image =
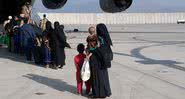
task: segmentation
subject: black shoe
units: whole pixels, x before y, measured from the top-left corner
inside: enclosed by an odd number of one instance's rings
[[[88,97],[90,99],[95,99],[96,98],[93,94],[89,94]]]
[[[62,69],[63,69],[63,66],[60,66],[57,68]]]

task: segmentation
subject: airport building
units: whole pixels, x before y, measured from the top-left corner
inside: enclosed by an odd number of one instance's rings
[[[117,13],[113,14],[109,13],[47,13],[47,18],[52,22],[56,21],[56,20],[64,24],[85,24],[93,24],[102,23],[114,25],[115,24],[175,24],[179,21],[183,21],[185,18],[185,13],[181,13],[183,12],[179,13]],[[39,22],[39,21],[45,13],[36,13],[32,15],[33,19]]]
[[[99,0],[86,0],[86,3],[82,0],[75,1],[71,0],[68,0],[66,4],[60,9],[52,10],[45,8],[40,0],[36,0],[38,1],[35,1],[35,5],[33,7],[33,13],[32,15],[33,19],[39,22],[40,18],[42,18],[43,14],[47,14],[48,19],[53,22],[57,20],[64,24],[74,25],[77,24],[93,24],[102,23],[114,25],[115,24],[167,24],[176,24],[179,20],[181,21],[185,21],[185,9],[184,5],[185,1],[179,0],[159,1],[161,0],[132,0],[133,2],[131,6],[126,10],[121,12],[115,13],[106,13],[106,7],[104,7],[103,3],[99,2]],[[106,0],[101,0],[105,3]],[[111,8],[114,10],[115,6]],[[108,9],[108,11],[110,10],[112,9]],[[87,4],[89,3],[90,5]]]

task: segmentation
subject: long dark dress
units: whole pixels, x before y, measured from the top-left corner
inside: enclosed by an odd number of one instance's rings
[[[47,35],[43,36],[43,39],[41,47],[42,49],[42,53],[43,57],[42,55],[43,59],[43,64],[45,65],[49,65],[51,62],[51,53],[49,45],[49,41],[47,37]],[[46,31],[45,30],[45,32],[46,32]]]
[[[56,61],[55,62],[57,66],[59,65],[64,66],[65,65],[65,61],[66,57],[64,48],[65,48],[66,41],[66,37],[63,30],[63,27],[59,26],[58,25],[55,29],[55,33],[57,38],[56,39]]]
[[[44,35],[48,38],[49,42],[49,45],[51,57],[51,63],[53,64],[57,64],[55,63],[56,57],[56,39],[57,39],[53,29],[51,27],[50,29],[46,29],[44,32]]]
[[[55,42],[54,42],[56,38],[55,38],[53,30],[51,26],[51,22],[47,21],[46,24],[46,29],[43,33],[43,39],[42,48],[43,56],[44,60],[43,61],[44,65],[47,65],[51,63],[51,61],[53,61],[55,57],[54,58],[55,54],[54,56],[55,48]],[[45,42],[48,40],[50,42]]]
[[[103,98],[111,96],[111,90],[109,80],[108,71],[106,65],[105,67],[105,63],[102,55],[101,50],[100,48],[95,48],[97,49],[91,50],[89,51],[93,54],[92,55],[90,59],[91,74],[92,92],[94,97],[97,98]]]

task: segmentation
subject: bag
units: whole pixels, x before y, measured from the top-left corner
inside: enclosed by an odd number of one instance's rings
[[[83,64],[81,71],[81,79],[84,81],[88,81],[90,78],[90,73],[91,75],[90,70],[89,61],[86,59]]]

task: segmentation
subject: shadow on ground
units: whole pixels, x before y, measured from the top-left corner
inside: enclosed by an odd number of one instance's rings
[[[34,74],[28,74],[23,76],[23,77],[30,79],[36,82],[47,86],[54,89],[62,92],[66,92],[66,91],[73,94],[77,95],[76,89],[77,91],[76,87],[65,82],[60,79],[54,79],[38,75]]]
[[[7,59],[13,61],[27,64],[34,65],[41,67],[42,67],[44,66],[37,65],[33,62],[27,61],[25,56],[16,54],[14,53],[9,52],[7,48],[0,47],[0,58]]]

